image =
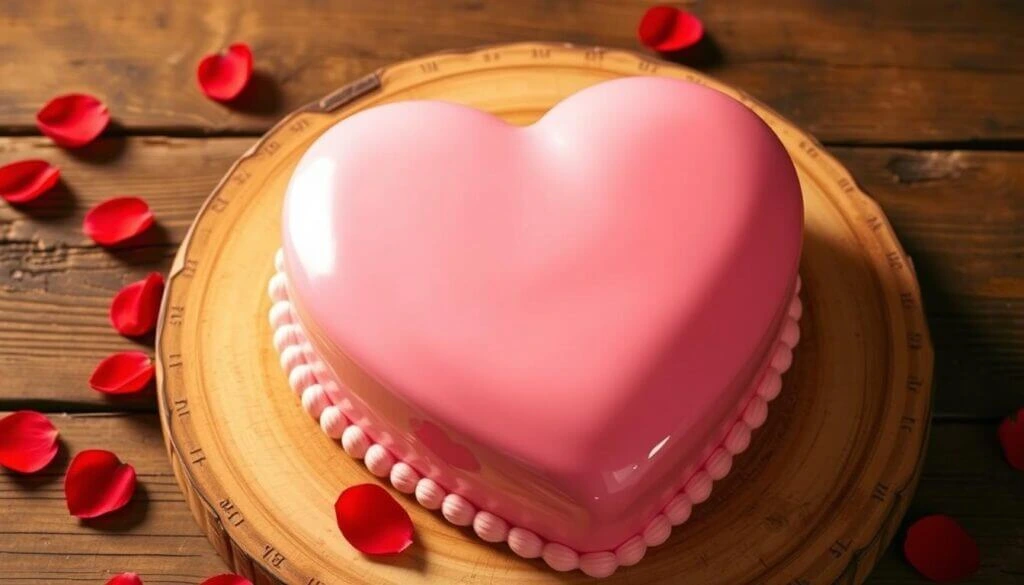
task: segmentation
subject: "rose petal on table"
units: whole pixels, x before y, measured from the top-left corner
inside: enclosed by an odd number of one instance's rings
[[[135,337],[147,334],[155,327],[159,311],[161,299],[165,284],[163,276],[159,273],[153,271],[145,279],[131,283],[122,288],[113,298],[109,312],[110,321],[115,330],[126,336]]]
[[[29,159],[14,162],[0,167],[0,197],[10,203],[16,204],[28,202],[35,199],[55,186],[59,180],[60,172],[58,168],[43,160]]]
[[[197,69],[197,81],[202,92],[211,99],[218,101],[229,101],[237,97],[246,86],[251,78],[253,69],[253,57],[250,47],[244,43],[236,43],[229,46],[227,50],[221,53],[206,55],[199,63]]]
[[[59,433],[50,420],[41,413],[26,410],[12,413],[0,420],[0,466],[21,473],[35,473],[47,466],[54,458],[58,450],[57,440]]]
[[[703,24],[697,17],[690,13],[675,7],[662,5],[649,8],[642,17],[638,27],[638,38],[643,45],[656,51],[664,53],[678,51],[688,48],[698,43],[703,36],[704,30]]]
[[[201,585],[252,585],[252,583],[247,579],[241,576],[234,574],[222,574],[207,579],[202,582]]]
[[[1024,471],[1024,407],[1017,412],[1017,413],[1006,418],[1000,425],[998,429],[998,436],[1004,452],[1005,457],[1012,467],[1018,470]]]
[[[100,245],[107,246],[117,244],[140,234],[150,227],[154,221],[154,217],[147,203],[140,198],[127,196],[109,199],[97,205],[88,211],[83,220],[83,232]]]
[[[127,572],[115,576],[107,581],[106,585],[144,585],[142,579],[135,573]]]
[[[117,395],[129,394],[138,392],[145,388],[153,378],[155,373],[155,367],[150,357],[146,353],[135,351],[126,351],[112,354],[100,362],[90,376],[89,384],[92,389],[106,394]]]
[[[105,104],[94,96],[83,94],[66,94],[51,99],[36,113],[36,123],[40,131],[62,147],[75,148],[87,145],[99,136],[109,123],[110,117],[109,112]]]
[[[410,517],[403,507],[383,488],[376,484],[361,484],[344,489],[336,502],[335,507],[337,523],[345,539],[362,553],[372,555],[398,554],[412,544],[413,525]]]
[[[121,509],[132,499],[136,485],[136,474],[133,466],[121,462],[115,454],[104,450],[87,450],[77,454],[71,462],[65,480],[65,494],[67,506],[71,515],[84,519],[93,518]]]
[[[971,537],[953,518],[943,515],[933,515],[919,519],[909,527],[904,545],[905,558],[921,574],[931,580],[938,582],[952,582],[964,579],[974,574],[980,566],[980,554],[976,543]]]

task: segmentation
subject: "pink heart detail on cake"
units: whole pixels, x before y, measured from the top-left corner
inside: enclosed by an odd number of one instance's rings
[[[794,291],[801,242],[802,204],[794,166],[773,132],[743,105],[713,90],[665,78],[630,78],[600,84],[564,100],[534,125],[522,129],[470,108],[441,102],[403,102],[359,112],[330,129],[310,148],[293,175],[285,201],[283,245],[290,299],[313,347],[351,398],[365,431],[392,454],[479,507],[581,551],[609,551],[643,529],[724,441],[770,361]],[[467,469],[423,448],[411,419],[426,421],[479,463]]]
[[[440,458],[444,462],[458,469],[473,472],[480,470],[480,465],[471,451],[464,446],[452,441],[444,431],[429,421],[412,420],[411,425],[418,440]]]

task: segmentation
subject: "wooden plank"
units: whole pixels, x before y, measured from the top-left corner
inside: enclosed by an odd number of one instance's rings
[[[0,407],[80,408],[155,411],[152,391],[136,397],[111,398],[92,391],[86,384],[91,369],[109,352],[131,349],[151,351],[152,339],[130,340],[119,336],[108,323],[109,302],[120,287],[153,271],[167,272],[175,252],[201,202],[227,168],[253,141],[247,138],[214,141],[153,138],[103,141],[87,158],[55,148],[42,138],[0,139],[0,161],[29,157],[48,158],[63,169],[63,183],[56,192],[26,208],[0,207],[0,372]],[[89,207],[118,193],[144,196],[156,213],[157,225],[128,247],[106,250],[96,246],[80,230],[82,219]]]
[[[139,572],[147,584],[194,584],[209,576],[223,572],[225,567],[198,528],[173,477],[156,415],[132,416],[118,415],[58,416],[52,418],[61,431],[62,448],[55,463],[36,476],[21,476],[0,471],[0,563],[4,583],[24,585],[91,582],[102,583],[113,574],[125,571]],[[73,453],[90,448],[111,450],[136,468],[138,483],[136,495],[126,508],[107,517],[89,521],[80,521],[68,514],[63,494],[63,476]]]
[[[251,144],[252,138],[174,139],[153,137],[107,140],[99,144],[102,162],[57,149],[41,138],[0,138],[0,164],[22,157],[44,157],[62,166],[67,187],[26,210],[0,206],[0,372],[0,407],[15,408],[32,405],[64,409],[153,409],[150,397],[111,401],[87,388],[85,381],[96,362],[110,352],[139,345],[118,336],[108,325],[106,313],[109,300],[120,286],[153,270],[166,270],[199,205],[235,158]],[[834,150],[868,191],[881,202],[918,269],[937,353],[937,414],[958,417],[1001,417],[1024,402],[1024,262],[1024,153],[941,151],[846,148]],[[132,247],[108,252],[93,245],[79,231],[80,222],[88,206],[116,193],[135,193],[148,199],[158,218],[159,228]]]
[[[89,580],[100,584],[114,571],[138,571],[148,584],[194,584],[225,569],[193,521],[170,470],[155,415],[78,415],[53,417],[62,434],[64,449],[58,461],[38,476],[22,477],[0,472],[0,567],[4,567],[4,582],[10,585],[69,584]],[[1024,510],[1019,495],[1024,492],[1024,478],[1004,463],[993,438],[992,425],[948,423],[936,424],[921,486],[911,507],[910,518],[932,513],[946,513],[955,516],[980,543],[983,567],[971,582],[981,585],[1005,585],[1024,572]],[[70,454],[88,448],[109,448],[138,469],[140,490],[129,507],[106,520],[82,523],[66,514],[61,481]],[[872,585],[916,584],[921,582],[896,547],[891,547],[867,584]]]
[[[8,0],[0,16],[0,78],[5,80],[0,102],[0,128],[20,133],[31,132],[34,112],[50,96],[72,90],[92,91],[107,101],[118,123],[117,131],[200,134],[261,132],[283,114],[377,68],[393,62],[431,52],[492,43],[531,40],[562,41],[637,49],[636,24],[650,0],[525,0],[520,2],[445,0],[395,0],[384,10],[372,0],[325,4],[317,0],[216,1],[201,11],[189,3],[164,0],[143,3],[76,0],[54,3]],[[764,100],[826,142],[870,142],[1016,140],[1024,138],[1024,48],[1024,3],[1006,0],[945,3],[940,9],[931,1],[859,0],[848,2],[721,0],[689,5],[706,23],[711,40],[687,61]],[[258,73],[252,94],[229,108],[206,100],[195,87],[194,68],[200,57],[236,40],[248,41],[254,48]]]
[[[833,149],[863,187],[880,202],[913,261],[918,274],[937,357],[935,375],[937,415],[1002,417],[1024,404],[1024,206],[1024,153],[861,149]]]

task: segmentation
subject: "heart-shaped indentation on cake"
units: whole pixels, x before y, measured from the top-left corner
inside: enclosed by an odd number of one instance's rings
[[[456,443],[439,427],[429,421],[414,420],[410,424],[417,439],[445,463],[457,469],[473,472],[478,471],[480,467],[479,463],[471,451],[463,445]]]
[[[669,79],[631,78],[601,84],[566,99],[531,127],[513,127],[486,113],[442,102],[404,102],[359,112],[326,132],[310,149],[295,172],[286,197],[283,245],[291,299],[313,346],[350,393],[379,443],[453,491],[514,523],[581,550],[608,550],[642,528],[723,439],[769,356],[794,288],[801,241],[802,205],[794,166],[773,132],[746,107],[710,89]],[[468,467],[423,447],[411,420],[423,421],[460,450],[456,459],[478,463]]]

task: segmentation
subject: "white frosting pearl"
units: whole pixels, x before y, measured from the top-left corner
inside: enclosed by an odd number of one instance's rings
[[[458,494],[450,493],[444,499],[441,510],[444,517],[451,523],[457,526],[468,526],[472,523],[477,510],[467,500]]]
[[[771,360],[771,367],[780,372],[784,372],[788,370],[792,364],[793,357],[792,350],[783,343],[779,343],[776,347]]]
[[[698,471],[687,483],[684,489],[692,504],[699,504],[707,500],[711,494],[713,479],[704,471]]]
[[[342,413],[336,406],[330,405],[323,409],[319,419],[321,428],[328,437],[335,440],[339,440],[344,430],[347,426],[347,421]]]
[[[579,567],[579,556],[575,551],[564,545],[552,542],[549,542],[543,546],[542,556],[545,561],[552,569],[562,572],[570,571]]]
[[[393,456],[385,448],[378,444],[373,444],[367,450],[364,457],[364,463],[371,473],[378,477],[385,477],[389,476],[394,460]]]
[[[675,496],[666,506],[664,510],[665,515],[673,526],[681,525],[689,519],[692,509],[692,504],[690,498],[684,493],[680,493]]]
[[[582,571],[590,577],[599,578],[604,578],[613,574],[618,567],[618,562],[616,556],[613,552],[606,551],[582,554],[579,558],[579,566]]]
[[[718,447],[711,455],[705,465],[707,471],[712,480],[719,480],[725,477],[731,469],[732,463],[732,455],[722,447]]]
[[[410,466],[404,462],[399,461],[392,466],[390,474],[390,480],[393,486],[399,491],[403,493],[410,494],[414,493],[421,476]]]
[[[645,540],[641,535],[635,535],[618,547],[615,551],[616,558],[620,566],[630,566],[634,565],[640,561],[646,553],[647,547]]]
[[[287,300],[287,281],[285,275],[279,272],[270,279],[268,290],[269,296],[275,301],[280,301]]]
[[[295,346],[305,342],[305,337],[299,325],[297,324],[289,324],[277,328],[274,332],[273,337],[273,342],[275,349],[279,352],[283,352],[283,350],[290,346]]]
[[[325,380],[329,378],[328,373],[328,368],[322,360],[316,359],[309,362],[312,368],[315,376],[320,380]]]
[[[478,511],[475,516],[472,523],[475,532],[482,540],[493,543],[501,542],[506,539],[509,531],[509,527],[507,522],[501,518],[487,511]]]
[[[307,342],[304,342],[299,344],[298,348],[302,351],[305,363],[311,364],[314,368],[314,373],[316,373],[316,364],[319,360],[311,344]],[[321,379],[319,376],[317,380]]]
[[[743,419],[751,429],[757,429],[765,422],[767,415],[767,404],[763,398],[756,396],[750,400],[743,414]]]
[[[783,326],[780,338],[782,342],[791,348],[795,347],[798,343],[800,339],[800,329],[797,321],[791,319],[787,319]]]
[[[355,420],[356,416],[355,410],[351,402],[348,398],[343,398],[336,403],[345,415],[351,420]]]
[[[769,368],[758,387],[757,391],[757,395],[767,401],[774,400],[780,393],[782,386],[781,376],[778,370]]]
[[[303,407],[310,416],[319,421],[320,416],[323,412],[330,404],[329,400],[320,385],[316,384],[310,386],[303,392],[301,401]]]
[[[284,272],[285,267],[284,264],[284,256],[283,249],[278,249],[274,256],[274,265],[277,272]]]
[[[417,484],[415,491],[415,496],[418,502],[424,507],[430,510],[436,510],[442,507],[445,496],[444,490],[431,479],[424,477]]]
[[[511,528],[507,537],[507,542],[512,551],[521,557],[529,559],[536,558],[541,556],[544,544],[542,540],[535,534],[525,529],[517,527]]]
[[[798,321],[801,317],[803,312],[803,308],[802,303],[799,297],[795,297],[791,302],[788,308],[788,315],[793,319]]]
[[[751,438],[751,431],[744,421],[738,421],[732,428],[725,441],[724,445],[732,454],[737,455],[745,451],[749,446]]]
[[[281,352],[280,361],[282,369],[286,372],[290,372],[299,365],[305,363],[305,355],[301,346],[296,345],[292,345],[287,347]]]
[[[665,542],[669,537],[671,533],[671,524],[668,519],[664,514],[659,514],[652,519],[644,530],[643,535],[646,544],[650,547],[659,545]]]
[[[344,395],[341,391],[339,385],[332,380],[328,379],[320,378],[322,385],[327,396],[331,399],[332,403],[340,407],[340,403],[345,399]],[[316,369],[312,367],[312,371],[315,373]]]
[[[370,445],[370,441],[361,428],[356,425],[350,425],[343,431],[341,439],[342,445],[347,454],[353,458],[360,459],[364,457]]]
[[[294,317],[290,302],[286,300],[274,302],[269,313],[269,321],[272,328],[277,329],[294,322]]]
[[[312,368],[307,364],[299,364],[291,370],[288,376],[289,384],[291,388],[296,395],[301,396],[306,389],[316,383]]]

